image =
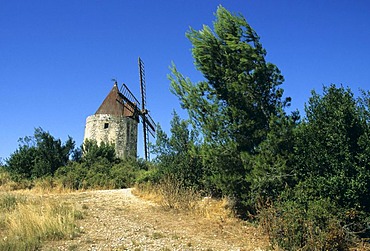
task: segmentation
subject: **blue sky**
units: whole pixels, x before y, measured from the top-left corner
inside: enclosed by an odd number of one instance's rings
[[[35,127],[41,127],[64,141],[69,134],[79,146],[82,142],[86,117],[94,113],[112,87],[112,77],[127,84],[135,95],[139,97],[139,82],[137,58],[141,57],[145,63],[148,107],[154,120],[159,123],[167,132],[174,108],[184,117],[187,112],[181,111],[176,97],[170,93],[168,77],[171,62],[175,63],[180,71],[194,81],[202,80],[202,76],[194,69],[190,43],[184,35],[190,26],[199,30],[203,24],[212,25],[216,8],[220,4],[232,12],[242,14],[261,37],[261,41],[267,52],[267,60],[277,65],[285,78],[285,95],[293,97],[292,108],[302,111],[312,89],[321,91],[323,85],[342,84],[357,92],[359,88],[370,90],[370,1],[328,1],[224,0],[159,0],[155,1],[101,0],[56,0],[50,1],[0,0],[0,158],[6,159],[18,146],[18,138],[33,134]],[[140,143],[139,154],[143,152]]]

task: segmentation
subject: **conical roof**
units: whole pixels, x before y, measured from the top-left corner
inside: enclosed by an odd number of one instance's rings
[[[120,98],[119,99],[120,93],[116,82],[113,87],[107,96],[98,109],[95,114],[101,114],[120,115],[124,115],[124,105],[119,102]]]

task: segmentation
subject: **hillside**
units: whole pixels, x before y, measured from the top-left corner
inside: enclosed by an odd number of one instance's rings
[[[82,234],[71,240],[49,242],[44,245],[42,250],[265,250],[268,246],[268,239],[261,235],[259,230],[252,226],[233,219],[207,219],[192,215],[182,214],[171,211],[166,211],[158,205],[133,196],[130,189],[93,191],[63,194],[51,194],[43,197],[73,204],[84,213],[84,217],[77,222]]]

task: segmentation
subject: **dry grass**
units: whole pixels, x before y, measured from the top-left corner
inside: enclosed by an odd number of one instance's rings
[[[369,240],[361,240],[361,241],[357,243],[356,247],[354,247],[350,248],[350,251],[369,251],[370,249],[370,247]]]
[[[82,215],[73,206],[59,203],[45,197],[45,194],[54,193],[62,193],[69,192],[54,182],[52,178],[46,178],[38,180],[32,185],[33,189],[27,189],[32,186],[30,181],[14,182],[7,172],[0,172],[0,209],[1,213],[0,218],[0,250],[38,250],[44,241],[49,240],[56,240],[69,238],[73,238],[78,232],[75,222]]]
[[[1,169],[0,170],[0,192],[19,191],[23,192],[27,190],[32,190],[32,193],[42,194],[55,193],[64,193],[71,192],[74,190],[67,188],[65,188],[61,182],[51,177],[46,177],[37,179],[32,181],[30,180],[24,179],[17,182],[13,181],[9,173]]]
[[[43,241],[50,240],[56,240],[69,238],[73,238],[78,232],[75,222],[81,215],[73,206],[62,204],[48,200],[39,196],[32,196],[28,193],[16,192],[4,192],[0,194],[0,209],[2,213],[0,217],[0,250],[35,250],[39,249]]]
[[[214,199],[210,197],[204,197],[201,201],[197,201],[197,206],[196,208],[197,214],[201,215],[206,218],[209,219],[218,219],[235,218],[234,209],[233,211],[234,205],[234,201],[227,197],[225,197],[221,199]]]
[[[64,187],[62,183],[57,181],[51,177],[46,177],[44,178],[43,178],[36,180],[32,189],[32,193],[43,194],[47,194],[51,193],[55,194],[56,193],[61,193],[63,194],[73,192],[75,191],[71,189]]]
[[[137,185],[133,191],[133,194],[146,200],[152,201],[160,205],[167,210],[174,210],[191,214],[212,220],[224,220],[230,218],[235,218],[233,209],[234,205],[233,201],[227,197],[220,199],[216,199],[209,197],[204,197],[194,189],[182,187],[180,183],[172,179],[166,179],[159,184],[151,184],[149,183]]]
[[[236,217],[234,211],[234,201],[226,197],[221,199],[217,199],[209,197],[204,197],[199,193],[191,189],[185,189],[176,183],[162,183],[154,185],[149,183],[137,185],[131,193],[143,199],[152,201],[161,206],[162,210],[166,215],[166,219],[161,220],[159,217],[156,217],[157,224],[164,221],[167,229],[171,223],[181,228],[183,232],[185,228],[195,236],[203,236],[211,233],[218,238],[223,239],[229,246],[232,243],[240,247],[246,247],[240,250],[277,250],[271,247],[267,236],[263,234],[261,229],[256,227],[249,223],[241,220]],[[176,213],[170,212],[174,210]],[[225,250],[223,249],[216,249],[217,250]]]
[[[163,200],[163,199],[162,195],[158,192],[157,191],[157,185],[154,185],[150,183],[145,183],[141,184],[135,185],[134,189],[132,189],[132,194],[145,200],[151,201],[160,205]]]
[[[11,178],[8,172],[7,172],[0,170],[0,192],[10,191],[18,189],[19,184],[11,180]]]
[[[0,250],[38,250],[44,241],[51,240],[67,239],[72,238],[78,233],[75,222],[82,214],[71,205],[62,204],[45,197],[45,194],[69,192],[53,181],[52,177],[38,180],[33,183],[26,180],[17,183],[13,181],[7,172],[0,171],[0,245]],[[32,185],[34,189],[29,189]]]

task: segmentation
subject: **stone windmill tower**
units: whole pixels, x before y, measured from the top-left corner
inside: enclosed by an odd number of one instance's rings
[[[134,114],[134,109],[128,104],[122,104],[117,101],[122,95],[119,90],[116,81],[113,87],[98,109],[95,114],[87,117],[85,129],[84,140],[89,139],[96,140],[99,145],[102,142],[114,144],[117,157],[121,158],[134,157],[136,158],[137,154],[137,135],[139,118],[137,114]]]
[[[140,82],[142,103],[140,108],[140,103],[135,97],[125,84],[122,84],[121,90],[119,90],[116,80],[113,87],[98,109],[95,114],[87,117],[86,122],[84,138],[84,141],[88,139],[92,140],[96,140],[99,145],[102,142],[115,145],[115,150],[117,157],[124,159],[128,157],[137,157],[138,124],[141,118],[143,128],[145,159],[149,160],[149,133],[154,137],[155,129],[155,124],[153,120],[150,116],[145,106],[146,104],[146,94],[145,77],[143,63],[139,57],[139,64]]]

